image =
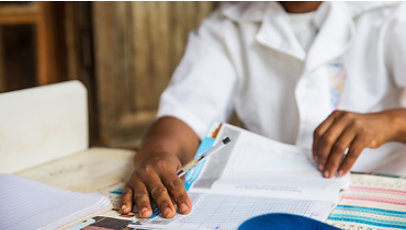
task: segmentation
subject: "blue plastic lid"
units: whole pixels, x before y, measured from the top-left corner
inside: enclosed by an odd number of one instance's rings
[[[247,220],[239,226],[238,230],[255,230],[259,229],[264,230],[272,229],[273,230],[295,230],[299,229],[304,230],[338,230],[340,229],[335,227],[319,221],[306,217],[297,215],[282,213],[273,213],[271,214],[267,214],[254,217]]]

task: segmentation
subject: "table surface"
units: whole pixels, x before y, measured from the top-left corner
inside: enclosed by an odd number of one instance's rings
[[[128,178],[132,170],[132,163],[135,152],[128,150],[101,148],[93,148],[84,151],[30,168],[16,173],[18,175],[54,186],[59,188],[77,192],[101,192],[107,195],[112,189],[122,185]]]
[[[111,197],[113,205],[117,207],[119,201],[119,194],[112,198],[110,192],[115,189],[122,187],[131,174],[133,168],[132,163],[135,152],[128,150],[101,148],[93,148],[21,171],[15,174],[38,181],[63,189],[79,192],[101,192]],[[403,197],[406,192],[406,179],[401,179],[384,177],[380,177],[369,175],[360,175],[354,174],[352,177],[352,186],[344,194],[338,204],[340,205],[381,207],[398,211],[406,212],[406,206],[402,205],[389,205],[384,202],[377,203],[376,199],[384,199],[387,195],[387,191],[402,194],[396,198],[392,196],[389,198],[404,201]],[[327,219],[327,223],[334,225],[343,229],[388,229],[381,226],[373,226],[360,223],[351,223]],[[363,218],[367,217],[371,214],[365,213],[355,213],[348,211],[348,213],[338,210],[334,210],[331,214],[336,216],[344,214],[354,215],[354,217]],[[349,199],[353,193],[367,197],[375,197],[373,201],[363,201],[355,199]],[[112,210],[102,214],[102,216],[112,217],[122,219],[129,219],[120,215],[115,211]],[[383,216],[378,216],[386,221],[400,221],[395,218],[391,218]],[[359,194],[362,190],[366,194]],[[378,218],[375,215],[370,217]],[[134,216],[130,219],[134,220]]]

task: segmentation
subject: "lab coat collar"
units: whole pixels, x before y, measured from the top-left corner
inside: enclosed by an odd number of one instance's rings
[[[236,3],[226,6],[222,12],[225,16],[239,23],[250,22],[263,22],[256,36],[256,40],[261,44],[277,51],[291,56],[304,62],[306,58],[306,53],[298,41],[293,31],[290,27],[288,15],[282,6],[277,2],[262,2],[257,4],[241,3]],[[352,16],[348,13],[348,9],[345,8],[345,3],[340,3],[324,2],[315,13],[315,23],[320,29],[318,34],[314,43],[310,48],[305,66],[307,69],[311,69],[328,60],[333,58],[343,52],[350,40],[353,30]]]
[[[305,57],[305,52],[298,42],[293,32],[290,28],[289,19],[283,7],[277,2],[257,2],[253,4],[252,2],[240,2],[236,3],[232,3],[224,5],[222,12],[223,15],[232,20],[239,23],[250,22],[263,22],[256,36],[256,38],[259,43],[278,51],[295,57],[303,61]]]
[[[300,45],[289,24],[289,19],[287,14],[279,2],[257,2],[253,4],[249,2],[241,2],[223,5],[222,14],[237,23],[252,22],[263,22],[256,36],[256,38],[259,43],[278,51],[296,58],[302,61],[306,60],[305,67],[305,71],[310,71],[325,63],[338,57],[344,53],[349,46],[352,38],[355,32],[355,28],[353,18],[372,10],[390,5],[397,4],[393,2],[323,2],[317,10],[314,19],[316,24],[319,29],[317,34],[315,40],[309,50],[306,59],[306,53]]]
[[[261,44],[283,53],[294,57],[300,60],[304,60],[306,55],[304,50],[299,43],[293,31],[290,27],[288,15],[280,4],[276,2],[270,2],[265,9],[263,17],[262,24],[256,36],[256,40]]]
[[[345,3],[337,2],[325,2],[318,9],[314,18],[316,26],[319,30],[318,34],[317,34],[313,43],[308,52],[305,67],[305,71],[309,71],[321,65],[342,55],[349,46],[352,38],[355,32],[355,26],[348,8]]]

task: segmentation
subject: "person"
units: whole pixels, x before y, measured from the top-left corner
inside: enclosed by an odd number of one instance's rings
[[[152,213],[150,204],[152,200],[157,204],[163,216],[170,218],[176,214],[176,206],[181,215],[191,212],[191,202],[184,188],[182,179],[177,177],[176,171],[193,157],[201,139],[212,121],[226,122],[235,111],[244,128],[278,141],[312,149],[314,161],[324,177],[342,176],[351,170],[373,172],[406,173],[405,161],[406,123],[406,60],[406,7],[405,3],[379,2],[241,2],[224,4],[203,22],[199,28],[190,34],[185,54],[169,85],[161,96],[157,120],[152,126],[134,160],[134,171],[124,190],[121,203],[121,213],[131,212],[131,206],[135,203],[139,217],[149,217]]]

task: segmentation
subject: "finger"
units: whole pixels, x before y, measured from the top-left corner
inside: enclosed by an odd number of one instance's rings
[[[335,111],[329,115],[315,130],[313,134],[313,144],[312,149],[313,157],[316,163],[318,163],[318,158],[316,153],[317,153],[320,139],[327,130],[333,123],[336,118],[339,114],[339,112],[337,111]]]
[[[133,191],[130,187],[126,186],[121,197],[120,203],[120,207],[119,212],[123,214],[128,214],[130,211],[131,213],[132,205],[133,200],[132,199],[133,195]]]
[[[349,172],[353,166],[363,150],[366,147],[362,139],[358,137],[355,137],[354,141],[351,143],[347,154],[344,159],[338,170],[338,175],[341,176],[342,176]]]
[[[349,121],[348,116],[338,116],[340,117],[336,117],[336,119],[331,125],[325,132],[321,138],[319,140],[316,155],[317,153],[318,163],[318,169],[322,171],[324,171],[327,161],[334,145],[339,137],[343,132],[346,127],[350,124],[350,119]]]
[[[186,214],[190,212],[191,208],[191,202],[188,196],[184,187],[183,181],[174,173],[170,174],[169,174],[165,177],[164,177],[163,181],[167,188],[169,193],[174,200],[177,206],[180,213],[182,214]]]
[[[158,174],[152,173],[145,177],[145,183],[150,193],[152,198],[159,208],[163,216],[163,217],[170,218],[175,216],[176,212],[168,192],[166,188],[159,177]]]
[[[150,200],[148,191],[146,185],[140,180],[134,180],[132,184],[133,184],[133,198],[135,202],[137,209],[137,213],[139,217],[143,218],[147,218],[151,216],[152,214],[151,202]]]
[[[327,178],[330,178],[336,173],[337,169],[342,161],[346,150],[350,145],[354,139],[356,135],[356,131],[352,126],[348,126],[339,137],[335,143],[334,143],[328,159],[325,165],[323,172],[323,176]]]

